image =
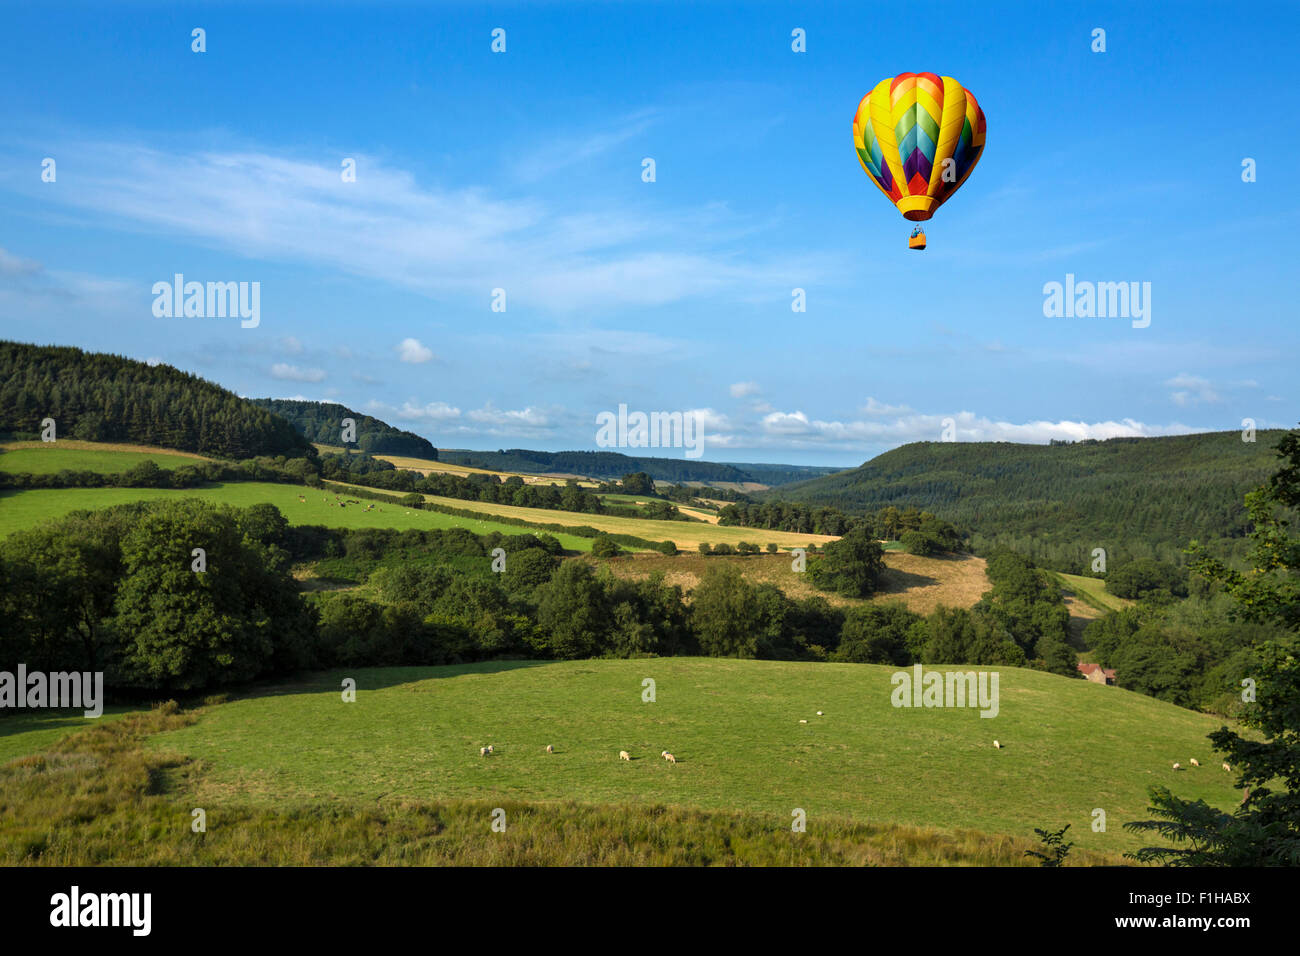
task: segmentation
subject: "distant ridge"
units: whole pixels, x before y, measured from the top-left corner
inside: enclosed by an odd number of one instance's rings
[[[282,399],[262,398],[249,401],[287,420],[310,442],[326,445],[341,445],[342,418],[353,418],[356,428],[356,446],[350,446],[368,454],[402,456],[438,460],[438,452],[435,446],[426,439],[412,432],[400,430],[376,418],[355,411],[339,403]]]
[[[757,478],[733,465],[685,459],[630,456],[615,452],[570,451],[550,452],[521,449],[513,449],[490,452],[459,449],[442,449],[442,460],[449,463],[500,471],[511,471],[539,474],[571,474],[604,479],[620,478],[629,473],[644,472],[656,480],[675,482],[759,482]]]
[[[1090,562],[1093,549],[1106,548],[1110,565],[1135,557],[1155,557],[1175,563],[1183,562],[1182,550],[1190,540],[1223,541],[1233,550],[1242,545],[1248,524],[1242,498],[1276,470],[1275,446],[1285,430],[1258,431],[1252,444],[1235,431],[1152,438],[1120,438],[1040,445],[1005,443],[924,442],[908,444],[879,455],[859,467],[762,493],[762,497],[838,507],[846,511],[872,511],[888,506],[921,508],[972,532],[972,545],[985,551],[996,546],[1011,547],[1056,570],[1080,572]]]

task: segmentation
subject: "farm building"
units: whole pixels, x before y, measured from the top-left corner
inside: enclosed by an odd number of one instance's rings
[[[1077,667],[1080,673],[1088,680],[1098,683],[1112,685],[1116,684],[1116,673],[1114,669],[1105,669],[1094,663],[1078,663]]]

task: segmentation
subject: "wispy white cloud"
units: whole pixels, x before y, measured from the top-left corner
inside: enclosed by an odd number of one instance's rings
[[[327,376],[324,370],[312,368],[303,368],[287,363],[276,363],[272,366],[270,374],[274,378],[280,380],[315,383],[323,381]]]
[[[306,264],[378,280],[435,297],[454,296],[489,307],[493,288],[506,289],[508,306],[563,310],[661,304],[724,293],[753,295],[756,289],[784,290],[813,280],[832,265],[811,255],[746,256],[729,238],[737,229],[736,217],[719,208],[704,210],[649,208],[641,212],[621,201],[573,212],[537,197],[504,198],[479,187],[448,189],[420,184],[412,174],[369,157],[359,157],[356,182],[343,182],[336,167],[255,148],[238,151],[170,151],[128,142],[71,142],[60,145],[60,156],[95,156],[83,175],[61,184],[54,201],[110,219],[116,226],[182,238],[249,257]],[[588,148],[598,150],[630,134],[625,130]]]

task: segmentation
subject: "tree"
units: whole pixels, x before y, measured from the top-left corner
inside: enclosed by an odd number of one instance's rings
[[[614,557],[622,552],[619,546],[608,534],[602,534],[594,538],[591,552],[595,557],[602,558],[609,558]]]
[[[856,528],[844,537],[825,545],[824,556],[809,568],[812,582],[818,588],[854,597],[867,597],[874,593],[885,568],[882,547],[864,528]]]
[[[1300,866],[1300,665],[1294,640],[1266,640],[1255,647],[1256,701],[1245,709],[1241,723],[1258,731],[1263,740],[1248,739],[1225,726],[1208,736],[1214,746],[1238,772],[1238,783],[1248,788],[1241,805],[1231,814],[1209,807],[1203,800],[1187,801],[1160,787],[1150,790],[1151,810],[1159,819],[1124,824],[1130,829],[1158,834],[1182,846],[1146,846],[1132,855],[1139,861],[1202,866]],[[1276,446],[1284,465],[1265,484],[1245,497],[1252,523],[1253,569],[1250,574],[1231,569],[1194,542],[1190,548],[1193,570],[1217,583],[1236,600],[1241,618],[1275,622],[1292,634],[1300,630],[1300,539],[1290,534],[1289,516],[1300,504],[1300,433],[1290,432]]]
[[[121,542],[123,574],[116,593],[113,627],[122,643],[124,678],[135,687],[191,691],[219,683],[247,680],[269,671],[306,665],[310,658],[311,618],[288,571],[274,569],[267,550],[243,534],[235,509],[192,498],[160,503],[144,513]],[[194,548],[203,550],[204,570],[196,570]]]
[[[841,632],[839,647],[832,656],[833,661],[903,665],[913,663],[907,640],[910,629],[923,619],[900,604],[870,604],[852,608],[847,612]]]
[[[609,608],[606,593],[589,564],[578,561],[566,561],[560,566],[547,583],[537,589],[537,617],[543,649],[558,658],[573,659],[595,656],[604,645],[610,624]]]
[[[765,615],[758,603],[758,591],[732,563],[710,566],[693,592],[691,610],[691,625],[703,653],[710,656],[752,658],[757,656],[761,634],[765,629]]]

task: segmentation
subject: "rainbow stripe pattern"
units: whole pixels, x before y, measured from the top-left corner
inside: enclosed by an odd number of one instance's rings
[[[961,187],[980,159],[985,144],[986,120],[974,96],[955,79],[930,73],[903,73],[883,80],[859,102],[853,125],[855,149],[864,171],[908,220],[925,221]]]

